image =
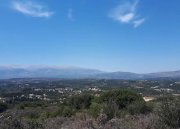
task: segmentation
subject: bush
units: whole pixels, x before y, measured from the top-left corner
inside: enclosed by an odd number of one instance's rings
[[[113,90],[102,94],[99,98],[98,102],[102,105],[103,105],[103,113],[105,113],[106,114],[108,119],[112,119],[114,117],[121,117],[126,115],[127,114],[136,114],[145,113],[150,111],[150,108],[147,107],[146,103],[140,95],[128,90]]]
[[[179,128],[180,126],[180,98],[165,97],[164,101],[162,101],[162,103],[160,105],[158,112],[158,114],[162,122],[167,125],[173,128]]]
[[[31,114],[27,117],[30,119],[38,119],[40,116],[41,115],[36,112],[31,112],[33,113],[29,113]]]
[[[144,102],[143,98],[141,98],[143,97],[139,95],[134,92],[127,90],[114,90],[107,92],[101,95],[99,99],[99,102],[104,103],[102,102],[109,104],[115,103],[118,107],[118,109],[122,109],[127,107],[129,105],[136,101]]]
[[[65,106],[63,110],[62,115],[64,117],[71,117],[73,115],[73,111],[72,108],[71,108],[67,106]]]
[[[5,103],[0,102],[0,113],[1,113],[7,110],[8,108],[7,104]]]
[[[103,107],[103,113],[106,114],[108,120],[113,119],[111,118],[115,117],[119,116],[119,113],[120,109],[119,111],[118,107],[116,103],[107,103],[109,104],[104,104]]]
[[[46,115],[47,118],[60,116],[67,117],[71,117],[75,112],[75,110],[68,106],[63,106],[59,107],[59,109],[57,111],[53,112],[47,112]]]
[[[40,121],[36,120],[31,120],[27,122],[28,124],[29,129],[44,129],[43,125]]]
[[[19,104],[17,108],[21,110],[24,110],[25,108],[24,104],[20,104],[20,106]]]
[[[76,109],[88,109],[91,104],[91,101],[93,97],[90,95],[86,94],[84,95],[77,95],[70,98],[67,103],[71,106]]]
[[[92,103],[90,107],[89,111],[92,116],[96,118],[100,115],[102,109],[102,105],[101,105],[97,103]]]
[[[146,103],[144,102],[138,101],[136,101],[131,104],[127,106],[127,108],[128,112],[132,115],[139,114],[144,114],[152,111],[152,107],[148,107]]]

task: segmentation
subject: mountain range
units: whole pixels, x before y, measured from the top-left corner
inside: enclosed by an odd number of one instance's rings
[[[0,66],[0,79],[20,78],[52,78],[71,79],[83,79],[87,78],[100,79],[143,79],[162,78],[180,78],[180,69],[179,71],[159,72],[154,73],[142,74],[127,72],[106,72],[94,69],[88,69],[76,67],[14,67]]]

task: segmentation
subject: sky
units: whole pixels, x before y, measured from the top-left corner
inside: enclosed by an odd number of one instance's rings
[[[106,71],[124,71],[142,73],[177,70],[180,70],[180,0],[95,0],[0,0],[0,65],[37,65],[60,66],[76,66],[86,68],[100,69]]]

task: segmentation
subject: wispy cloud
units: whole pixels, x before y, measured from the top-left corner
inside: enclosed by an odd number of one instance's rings
[[[70,8],[68,11],[68,12],[67,16],[70,21],[74,21],[75,20],[73,16],[73,9]]]
[[[139,16],[138,12],[137,11],[138,6],[139,2],[139,0],[126,0],[110,11],[109,16],[111,18],[121,23],[131,24],[136,28],[138,27],[145,22],[145,18]]]
[[[27,0],[26,2],[18,1],[16,1],[12,2],[12,5],[13,9],[14,9],[19,12],[23,14],[28,15],[33,17],[48,18],[53,15],[53,12],[52,12],[47,9],[48,8],[40,4],[30,1]]]
[[[138,27],[145,22],[146,19],[145,18],[141,18],[143,19],[139,19],[134,21],[133,22],[135,28]]]

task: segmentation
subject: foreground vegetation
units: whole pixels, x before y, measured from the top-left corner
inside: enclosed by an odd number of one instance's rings
[[[4,98],[0,100],[0,129],[180,129],[180,97],[176,96],[167,92],[162,92],[156,95],[156,99],[146,102],[143,98],[143,94],[132,88],[126,87],[128,88],[111,88],[101,89],[97,87],[95,88],[86,88],[89,90],[84,90],[81,87],[74,90],[71,88],[58,88],[58,93],[54,90],[47,90],[34,84],[33,90],[29,87],[22,87],[14,89],[15,87],[10,88],[6,91],[4,87],[2,87],[0,95],[4,97]],[[46,97],[46,99],[38,98],[40,96],[37,94],[41,94]],[[38,96],[36,97],[32,97],[32,90],[34,94]],[[59,97],[65,99],[58,99]],[[47,99],[47,95],[50,99]]]

